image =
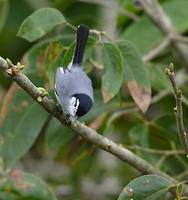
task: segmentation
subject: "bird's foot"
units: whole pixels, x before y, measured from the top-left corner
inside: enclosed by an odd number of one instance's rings
[[[57,110],[62,114],[63,112],[61,105],[58,103],[56,103]]]

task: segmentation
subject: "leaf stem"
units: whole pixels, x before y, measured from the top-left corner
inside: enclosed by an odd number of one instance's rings
[[[77,29],[76,27],[67,21],[66,20],[65,24],[74,31],[78,30]]]

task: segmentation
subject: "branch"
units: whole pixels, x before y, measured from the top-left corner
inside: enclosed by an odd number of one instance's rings
[[[134,150],[140,150],[144,152],[155,154],[167,155],[168,156],[178,154],[184,154],[186,153],[182,150],[169,150],[171,149],[167,150],[165,149],[163,150],[159,149],[155,149],[147,148],[136,145],[131,145],[126,147],[129,149]]]
[[[162,51],[168,47],[170,43],[170,40],[168,39],[163,40],[157,47],[156,47],[152,49],[146,54],[143,56],[143,60],[145,63],[155,58],[162,53]]]
[[[182,38],[182,36],[177,32],[175,27],[172,23],[170,19],[166,14],[160,5],[157,0],[137,0],[137,1],[142,9],[143,9],[145,13],[158,28],[165,37],[166,38],[170,40],[170,44],[177,54],[181,62],[188,67],[188,51],[187,44],[183,44],[182,41],[181,41],[176,38]]]
[[[176,103],[176,108],[175,106],[174,110],[176,114],[176,118],[178,129],[180,140],[185,151],[188,157],[188,141],[187,136],[184,125],[183,118],[182,100],[182,91],[177,88],[177,84],[175,78],[173,67],[173,64],[170,64],[169,68],[166,68],[166,72],[171,82],[174,92],[175,99]]]
[[[120,13],[121,14],[131,19],[131,20],[136,21],[140,18],[132,12],[130,12],[130,11],[126,9],[121,7],[120,5],[118,9]],[[98,0],[78,0],[81,2],[92,3],[97,4],[104,7],[105,5],[105,7],[109,7],[109,0],[102,0],[104,1]]]
[[[165,173],[155,168],[149,163],[121,145],[122,144],[117,144],[109,139],[101,135],[94,130],[79,122],[71,118],[67,123],[66,119],[66,115],[61,113],[56,105],[50,96],[45,96],[41,97],[40,90],[30,81],[26,75],[19,71],[18,67],[12,64],[8,63],[0,56],[0,69],[7,75],[12,79],[32,97],[36,101],[48,112],[58,119],[62,124],[67,126],[73,130],[83,138],[90,142],[94,144],[98,147],[114,155],[121,160],[126,162],[139,171],[143,174],[156,174],[160,176],[164,177],[175,184],[179,182],[175,179],[174,179]],[[187,190],[188,192],[188,187]]]

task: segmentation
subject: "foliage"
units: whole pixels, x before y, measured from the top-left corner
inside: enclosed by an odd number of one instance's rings
[[[127,200],[131,198],[137,200],[158,200],[163,198],[165,193],[168,191],[170,186],[172,186],[172,183],[171,183],[167,180],[164,178],[154,175],[144,175],[146,176],[139,177],[130,182],[124,189],[123,191],[120,195],[118,199],[119,200]]]
[[[174,100],[171,94],[172,90],[169,81],[163,72],[166,65],[173,61],[179,72],[180,85],[185,93],[183,101],[187,106],[188,90],[186,86],[187,77],[180,67],[181,61],[177,59],[169,47],[164,50],[155,58],[145,64],[142,57],[165,39],[157,28],[142,11],[136,8],[132,0],[109,3],[111,9],[104,7],[105,1],[69,1],[51,0],[39,1],[25,0],[20,2],[13,0],[0,0],[0,56],[7,57],[16,62],[20,60],[26,67],[23,72],[33,81],[35,85],[45,87],[54,99],[54,74],[58,65],[65,67],[71,60],[75,42],[75,27],[80,24],[86,24],[93,30],[90,34],[85,53],[83,67],[92,80],[94,88],[95,104],[90,112],[80,120],[101,133],[110,137],[129,148],[136,154],[173,177],[177,177],[181,182],[185,179],[187,167],[187,161],[184,153],[179,150],[181,146],[178,136],[175,118],[173,114]],[[105,154],[94,146],[79,138],[69,129],[64,127],[37,104],[21,89],[14,83],[7,82],[0,73],[0,133],[0,163],[1,167],[0,182],[0,200],[27,199],[40,200],[45,199],[49,200],[60,199],[117,199],[119,192],[125,187],[117,200],[135,199],[162,199],[173,184],[166,179],[155,175],[140,176],[134,169],[110,155]],[[179,32],[186,35],[188,29],[187,16],[188,2],[184,0],[163,0],[160,4],[169,16]],[[114,3],[118,8],[115,14],[115,19],[111,19]],[[131,12],[138,20],[126,16],[126,11]],[[37,173],[46,180],[45,184],[41,179],[30,174]],[[28,173],[16,170],[19,166]],[[184,114],[188,114],[188,109],[184,105]],[[49,189],[46,183],[50,185],[53,190]],[[118,40],[114,39],[112,35],[116,35]],[[177,192],[181,199],[181,192]],[[134,111],[127,113],[129,109]],[[169,195],[168,199],[173,198]]]

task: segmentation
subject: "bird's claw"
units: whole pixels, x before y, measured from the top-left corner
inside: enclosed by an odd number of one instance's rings
[[[61,105],[58,103],[56,103],[57,108],[60,113],[62,114],[63,112]]]

